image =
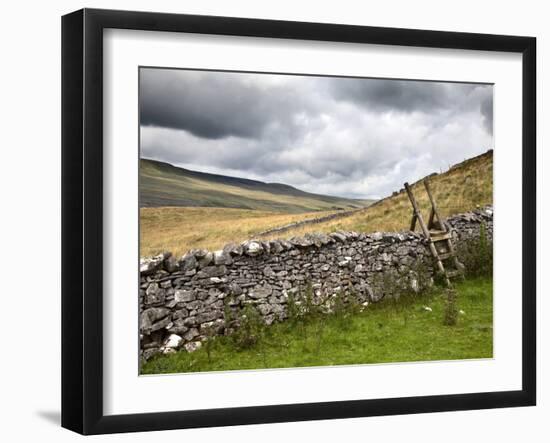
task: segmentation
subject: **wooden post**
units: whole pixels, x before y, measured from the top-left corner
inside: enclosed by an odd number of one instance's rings
[[[416,213],[415,214],[413,210],[413,215],[411,221],[410,230],[414,232],[415,230],[417,218]]]
[[[446,231],[446,228],[444,224],[444,221],[440,215],[430,189],[429,185],[428,180],[425,179],[423,182],[429,198],[430,202],[432,206],[432,211],[434,212],[438,222],[441,230]],[[432,222],[433,220],[433,215],[432,217]]]
[[[430,211],[430,214],[428,224],[428,229],[431,229],[433,226],[433,224],[435,212],[433,208],[433,206]]]

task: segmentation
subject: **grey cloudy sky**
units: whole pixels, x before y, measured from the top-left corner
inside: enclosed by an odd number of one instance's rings
[[[491,85],[393,80],[234,73],[142,68],[140,75],[140,110],[141,156],[196,170],[289,184],[309,192],[360,198],[379,198],[401,188],[405,181],[414,181],[430,173],[445,170],[451,165],[492,148],[493,90]]]

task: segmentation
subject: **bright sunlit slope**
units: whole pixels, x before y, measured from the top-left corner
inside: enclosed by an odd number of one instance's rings
[[[427,178],[440,213],[445,217],[457,213],[469,211],[479,206],[491,205],[493,201],[493,151],[489,150],[485,153],[453,166],[446,172],[432,175]],[[329,232],[340,230],[367,232],[384,231],[388,232],[405,230],[409,229],[412,213],[412,207],[405,190],[401,189],[393,195],[375,203],[363,211],[359,211],[347,217],[329,221],[325,223],[300,228],[287,232],[287,236],[298,235],[311,230]],[[428,197],[421,180],[412,185],[414,194],[426,221],[428,220],[430,206]]]

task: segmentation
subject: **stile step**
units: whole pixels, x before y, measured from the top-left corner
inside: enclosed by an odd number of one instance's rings
[[[444,241],[448,240],[452,238],[450,233],[445,231],[432,231],[434,232],[430,232],[430,240],[435,243],[435,242]]]
[[[463,276],[462,271],[458,270],[452,270],[450,271],[446,271],[446,276],[449,278],[457,277],[458,276]]]

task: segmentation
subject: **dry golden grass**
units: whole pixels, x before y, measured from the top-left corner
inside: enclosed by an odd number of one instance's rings
[[[158,208],[140,208],[140,256],[149,256],[157,254],[163,251],[170,251],[177,257],[194,248],[219,249],[229,242],[239,242],[265,230],[305,219],[321,217],[335,211],[320,211],[297,214],[289,214],[266,211],[226,208],[182,207],[162,207]]]
[[[220,249],[225,243],[242,241],[262,231],[304,219],[313,218],[332,213],[331,211],[287,214],[268,211],[220,208],[165,207],[161,208],[141,208],[140,221],[141,256],[149,256],[164,251],[170,251],[179,256],[193,248]],[[430,179],[431,189],[441,214],[445,216],[474,209],[477,206],[492,204],[493,198],[493,174],[492,151],[482,156],[475,158]],[[332,232],[338,230],[351,230],[361,232],[390,231],[409,230],[412,208],[405,191],[397,195],[347,217],[317,224],[307,225],[266,238],[286,238],[314,231],[321,232]],[[413,186],[414,193],[426,220],[429,214],[429,201],[422,182]]]
[[[472,210],[479,206],[493,204],[493,165],[491,152],[451,169],[443,174],[437,175],[429,179],[430,187],[439,211],[443,217],[458,213]],[[339,230],[366,232],[384,231],[388,232],[405,230],[409,230],[412,214],[412,206],[404,190],[397,195],[356,213],[349,217],[329,221],[325,223],[302,227],[286,232],[285,236],[301,235],[309,231],[333,232]],[[424,219],[427,223],[431,205],[422,182],[413,185],[413,192],[422,212]],[[416,229],[421,229],[417,222]]]

